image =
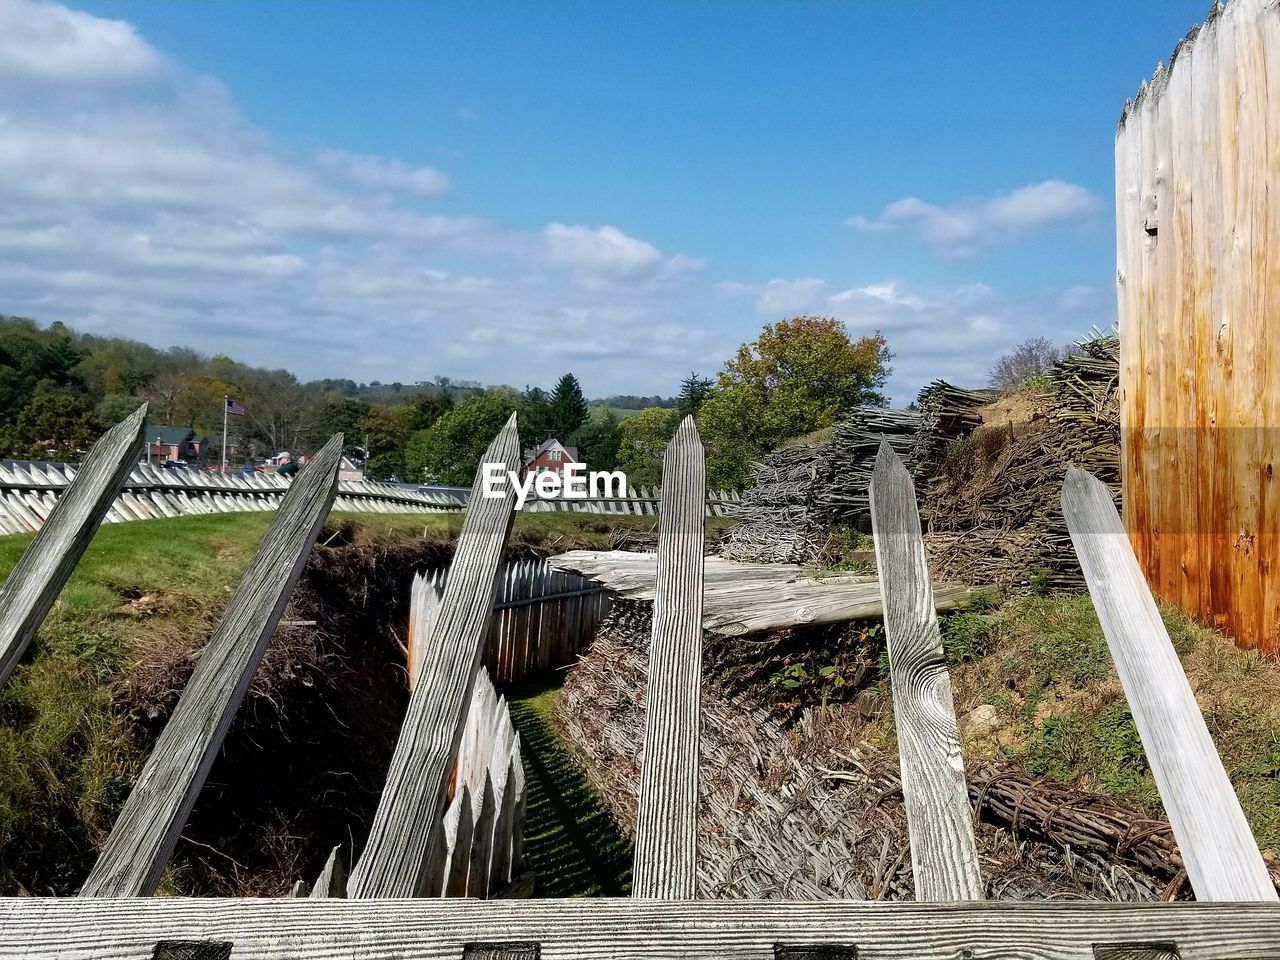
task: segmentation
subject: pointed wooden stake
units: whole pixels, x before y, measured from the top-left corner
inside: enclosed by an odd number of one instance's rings
[[[133,468],[142,447],[147,405],[143,405],[125,420],[108,430],[91,448],[73,481],[61,496],[0,589],[0,685],[6,681],[57,598]]]
[[[1062,505],[1068,529],[1131,710],[1197,900],[1208,901],[1277,901],[1277,892],[1229,780],[1113,502],[1110,489],[1086,470],[1070,467],[1063,486]]]
[[[498,463],[505,470],[518,471],[522,460],[514,413],[487,450],[478,469],[455,554],[438,607],[432,636],[420,638],[423,648],[421,667],[366,845],[349,878],[348,895],[353,898],[419,897],[430,864],[430,845],[436,823],[443,814],[450,767],[455,759],[494,604],[496,577],[512,524],[515,493],[504,479],[499,497],[484,497],[484,463]]]
[[[916,896],[918,901],[955,901],[984,899],[954,706],[926,563],[914,486],[909,473],[887,442],[881,441],[868,491],[891,674],[892,694]]]
[[[80,896],[119,897],[152,895],[295,583],[304,566],[336,493],[343,438],[339,433],[312,459],[291,485],[231,599],[219,625],[201,653],[195,669],[121,813],[82,891]]]
[[[656,584],[645,713],[645,734],[636,826],[632,897],[670,900],[691,899],[695,897],[702,637],[703,559],[705,536],[705,453],[692,417],[685,418],[667,447],[663,464]]]

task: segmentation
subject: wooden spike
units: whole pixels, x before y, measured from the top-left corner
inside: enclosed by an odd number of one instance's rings
[[[432,826],[443,812],[449,771],[457,754],[465,717],[493,610],[497,574],[513,520],[514,493],[508,483],[501,498],[483,497],[483,463],[500,463],[504,470],[519,470],[521,456],[514,413],[489,447],[478,470],[427,653],[423,653],[422,672],[413,692],[366,846],[349,879],[349,896],[357,898],[417,896],[426,870]]]
[[[93,445],[76,477],[49,512],[47,517],[0,589],[0,685],[6,681],[54,603],[133,468],[142,445],[147,405],[143,405],[125,420],[110,429]]]
[[[153,894],[157,883],[294,586],[327,515],[336,492],[343,439],[339,433],[298,473],[230,600],[222,620],[201,653],[191,677],[126,803],[104,848],[81,892],[82,896],[147,896]]]
[[[346,898],[346,873],[340,846],[335,846],[330,853],[325,865],[310,892],[310,898]]]
[[[1068,529],[1184,862],[1197,901],[1277,901],[1276,890],[1236,797],[1113,502],[1109,488],[1086,470],[1070,467],[1063,486],[1062,505]]]
[[[890,667],[894,712],[899,747],[902,782],[917,901],[958,901],[984,898],[952,694],[926,563],[914,486],[906,468],[887,442],[882,441],[871,476],[869,498]]]
[[[650,650],[643,755],[635,837],[633,898],[692,899],[695,895],[700,719],[705,480],[704,451],[692,417],[685,418],[667,447],[663,462],[657,576]]]

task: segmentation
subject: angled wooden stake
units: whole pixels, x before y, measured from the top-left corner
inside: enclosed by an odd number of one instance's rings
[[[145,403],[126,419],[109,430],[92,446],[74,480],[61,496],[0,589],[0,685],[6,681],[57,598],[133,468],[143,444],[143,432],[147,410]]]
[[[700,714],[705,483],[704,451],[692,417],[685,417],[666,450],[663,461],[659,543],[645,713],[645,733],[636,825],[632,897],[670,900],[691,899],[695,897]]]
[[[195,669],[124,807],[83,889],[80,896],[145,896],[152,895],[297,579],[324,522],[337,489],[337,472],[344,440],[339,433],[305,466],[289,489],[230,600],[222,620],[201,653]]]
[[[916,895],[918,901],[983,900],[983,884],[979,871],[972,815],[969,805],[955,711],[926,563],[914,486],[908,471],[886,441],[881,442],[868,491],[891,674],[891,684]]]
[[[335,846],[332,850],[323,869],[309,895],[310,898],[344,898],[346,894],[346,873],[340,847]]]
[[[519,470],[521,455],[514,413],[487,449],[478,470],[455,553],[437,609],[433,636],[421,638],[424,656],[366,846],[350,875],[347,894],[352,898],[419,897],[429,865],[429,846],[436,822],[443,814],[450,769],[456,758],[465,718],[494,604],[496,578],[511,527],[515,496],[510,484],[503,480],[500,497],[484,497],[484,463],[497,463],[504,470]]]
[[[1063,484],[1062,503],[1067,525],[1090,592],[1197,900],[1208,901],[1277,901],[1277,893],[1205,723],[1114,504],[1110,489],[1087,471],[1071,467]]]

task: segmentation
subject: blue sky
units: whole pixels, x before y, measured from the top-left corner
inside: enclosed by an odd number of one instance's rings
[[[87,2],[70,5],[0,0],[0,310],[291,368],[303,376],[412,381],[440,374],[524,387],[574,370],[590,394],[672,392],[689,369],[709,373],[764,324],[800,312],[841,315],[854,334],[882,329],[896,355],[891,391],[903,403],[934,376],[977,385],[999,352],[1034,334],[1065,342],[1114,318],[1113,132],[1123,101],[1207,7],[1197,3],[591,3]]]

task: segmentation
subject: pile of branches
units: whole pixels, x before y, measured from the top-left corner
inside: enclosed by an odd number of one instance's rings
[[[1049,377],[1050,400],[1047,416],[1019,434],[1010,426],[991,422],[974,431],[968,439],[951,445],[921,505],[932,572],[940,578],[958,577],[974,583],[991,583],[1013,588],[1025,587],[1078,589],[1083,582],[1060,508],[1061,485],[1070,464],[1087,468],[1118,493],[1120,482],[1118,338],[1100,335],[1079,345],[1079,352],[1056,365]]]
[[[764,711],[715,689],[710,677],[702,711],[697,894],[700,898],[831,899],[912,899],[913,891],[907,829],[895,759],[862,743],[856,710],[839,706],[809,712],[789,731]],[[1180,863],[1166,824],[1141,820],[1095,797],[1060,787],[1047,787],[1016,772],[985,764],[970,776],[970,794],[979,813],[977,840],[986,893],[992,899],[1030,899],[1068,895],[1111,900],[1146,900],[1183,894]],[[615,606],[590,651],[571,672],[556,707],[556,719],[586,776],[624,831],[634,831],[643,727],[646,669],[644,648],[651,624],[649,605],[624,600]]]
[[[906,464],[918,483],[934,476],[952,442],[970,435],[983,421],[978,409],[996,399],[999,391],[989,390],[970,390],[954,386],[942,380],[936,380],[922,389],[916,401],[922,418]]]
[[[864,526],[869,514],[868,489],[875,458],[882,440],[887,442],[900,457],[907,458],[912,450],[921,421],[921,415],[914,411],[875,407],[861,407],[840,424],[829,444],[827,455],[828,481],[813,491],[811,514],[815,520],[828,526]]]
[[[810,446],[793,446],[774,451],[752,466],[749,485],[733,512],[738,521],[727,533],[720,553],[730,559],[757,562],[805,562],[814,551],[817,528],[809,516],[812,493],[829,475],[829,440]]]
[[[919,412],[869,406],[856,409],[837,428],[832,438],[812,445],[783,448],[769,454],[752,467],[748,487],[734,513],[740,522],[727,534],[722,554],[732,559],[756,562],[811,562],[819,556],[832,527],[867,529],[869,508],[867,490],[874,461],[882,440],[887,440],[916,476],[918,482],[932,476],[951,442],[969,435],[982,421],[977,409],[994,398],[993,391],[961,389],[938,379],[923,389],[918,397]]]

